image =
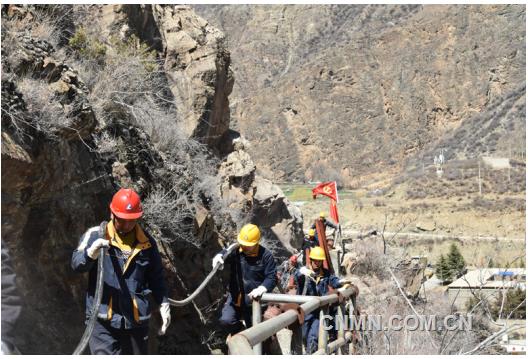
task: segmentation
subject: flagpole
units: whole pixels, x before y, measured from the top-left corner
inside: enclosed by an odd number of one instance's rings
[[[339,197],[338,192],[337,183],[335,180],[334,182],[336,190],[336,199],[337,199],[336,203],[339,203]]]

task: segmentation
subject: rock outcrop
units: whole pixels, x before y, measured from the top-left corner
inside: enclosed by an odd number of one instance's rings
[[[180,115],[187,133],[214,148],[220,145],[220,140],[229,128],[230,115],[228,97],[232,90],[234,79],[230,69],[230,57],[224,34],[210,25],[203,18],[197,17],[190,8],[181,6],[171,7],[155,6],[154,14],[157,19],[164,44],[163,51],[165,55],[165,70],[170,82],[170,88],[179,106]]]
[[[231,61],[224,34],[212,26],[204,19],[196,15],[192,9],[187,6],[139,6],[114,5],[101,7],[101,29],[105,39],[113,37],[124,37],[133,33],[163,55],[165,73],[179,113],[178,120],[186,136],[195,138],[217,152],[222,145],[222,138],[229,129],[230,114],[228,97],[232,91],[234,79],[230,66]]]
[[[256,167],[246,151],[245,145],[246,141],[242,139],[237,139],[234,145],[235,150],[228,155],[225,161],[221,164],[219,172],[224,180],[221,187],[222,197],[241,212],[246,212],[251,209],[250,222],[256,224],[263,229],[263,245],[272,250],[278,259],[282,259],[289,254],[296,251],[300,246],[303,234],[302,229],[303,219],[301,211],[290,203],[283,193],[281,189],[270,181],[255,175]]]
[[[284,256],[294,251],[298,250],[301,246],[301,241],[303,236],[302,229],[303,218],[300,209],[292,205],[279,187],[270,181],[259,176],[257,176],[254,184],[255,188],[253,214],[256,223],[264,229],[264,235],[272,249],[279,243],[285,248],[279,252]]]

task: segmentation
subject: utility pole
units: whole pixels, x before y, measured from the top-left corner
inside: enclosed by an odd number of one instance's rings
[[[478,178],[479,192],[480,197],[482,194],[481,176],[480,161],[480,159],[478,159]]]
[[[511,183],[511,161],[512,157],[511,144],[511,137],[510,135],[509,146],[509,157],[508,174],[508,183]]]

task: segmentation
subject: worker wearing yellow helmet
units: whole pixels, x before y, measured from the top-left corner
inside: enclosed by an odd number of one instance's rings
[[[303,253],[303,256],[302,261],[303,265],[306,265],[307,261],[306,259],[309,254],[309,251],[314,247],[318,246],[318,241],[315,235],[316,233],[315,229],[311,228],[310,228],[304,238],[303,241],[301,249],[301,253]]]
[[[323,223],[326,229],[327,226],[332,227],[330,228],[338,229],[338,225],[334,223],[330,220],[326,218],[326,213],[323,211],[322,210],[319,214],[319,218]],[[316,228],[316,226],[315,221],[310,228],[315,230]]]
[[[229,249],[224,249],[213,258],[213,268],[218,265],[223,268],[224,262],[228,265],[230,272],[227,300],[222,310],[220,324],[230,334],[234,334],[244,329],[241,322],[243,318],[247,326],[252,324],[252,300],[260,298],[264,293],[273,291],[277,281],[275,260],[271,252],[260,244],[261,234],[259,228],[253,224],[245,224],[238,234],[237,242],[231,246],[239,246],[238,250],[231,251],[226,257]]]
[[[348,280],[340,279],[329,271],[323,267],[323,262],[326,258],[324,249],[318,246],[311,248],[309,256],[311,265],[302,267],[298,270],[295,276],[295,280],[297,287],[297,295],[319,296],[323,296],[328,294],[330,287],[336,289],[349,282]],[[303,328],[303,335],[306,340],[306,354],[311,354],[317,350],[318,344],[319,314],[319,309],[306,315],[304,319]]]
[[[340,226],[336,224],[330,220],[326,218],[326,214],[323,210],[319,213],[319,217],[318,219],[322,221],[324,228],[326,234],[326,228],[329,227],[333,228],[334,230],[338,230]],[[328,244],[330,248],[333,248],[333,240],[329,239],[328,240]],[[316,224],[314,220],[314,222],[310,228],[315,230],[316,228]],[[315,233],[315,237],[317,241],[318,238],[317,233]]]

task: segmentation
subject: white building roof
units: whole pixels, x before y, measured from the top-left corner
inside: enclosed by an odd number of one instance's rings
[[[521,286],[525,287],[525,282],[526,268],[483,268],[470,271],[460,278],[448,285],[448,289],[453,288],[506,288],[519,286],[520,282],[524,282]],[[492,277],[503,272],[511,272],[515,278],[512,280],[507,279],[501,280],[496,280]],[[524,275],[524,280],[519,280],[517,276]]]

